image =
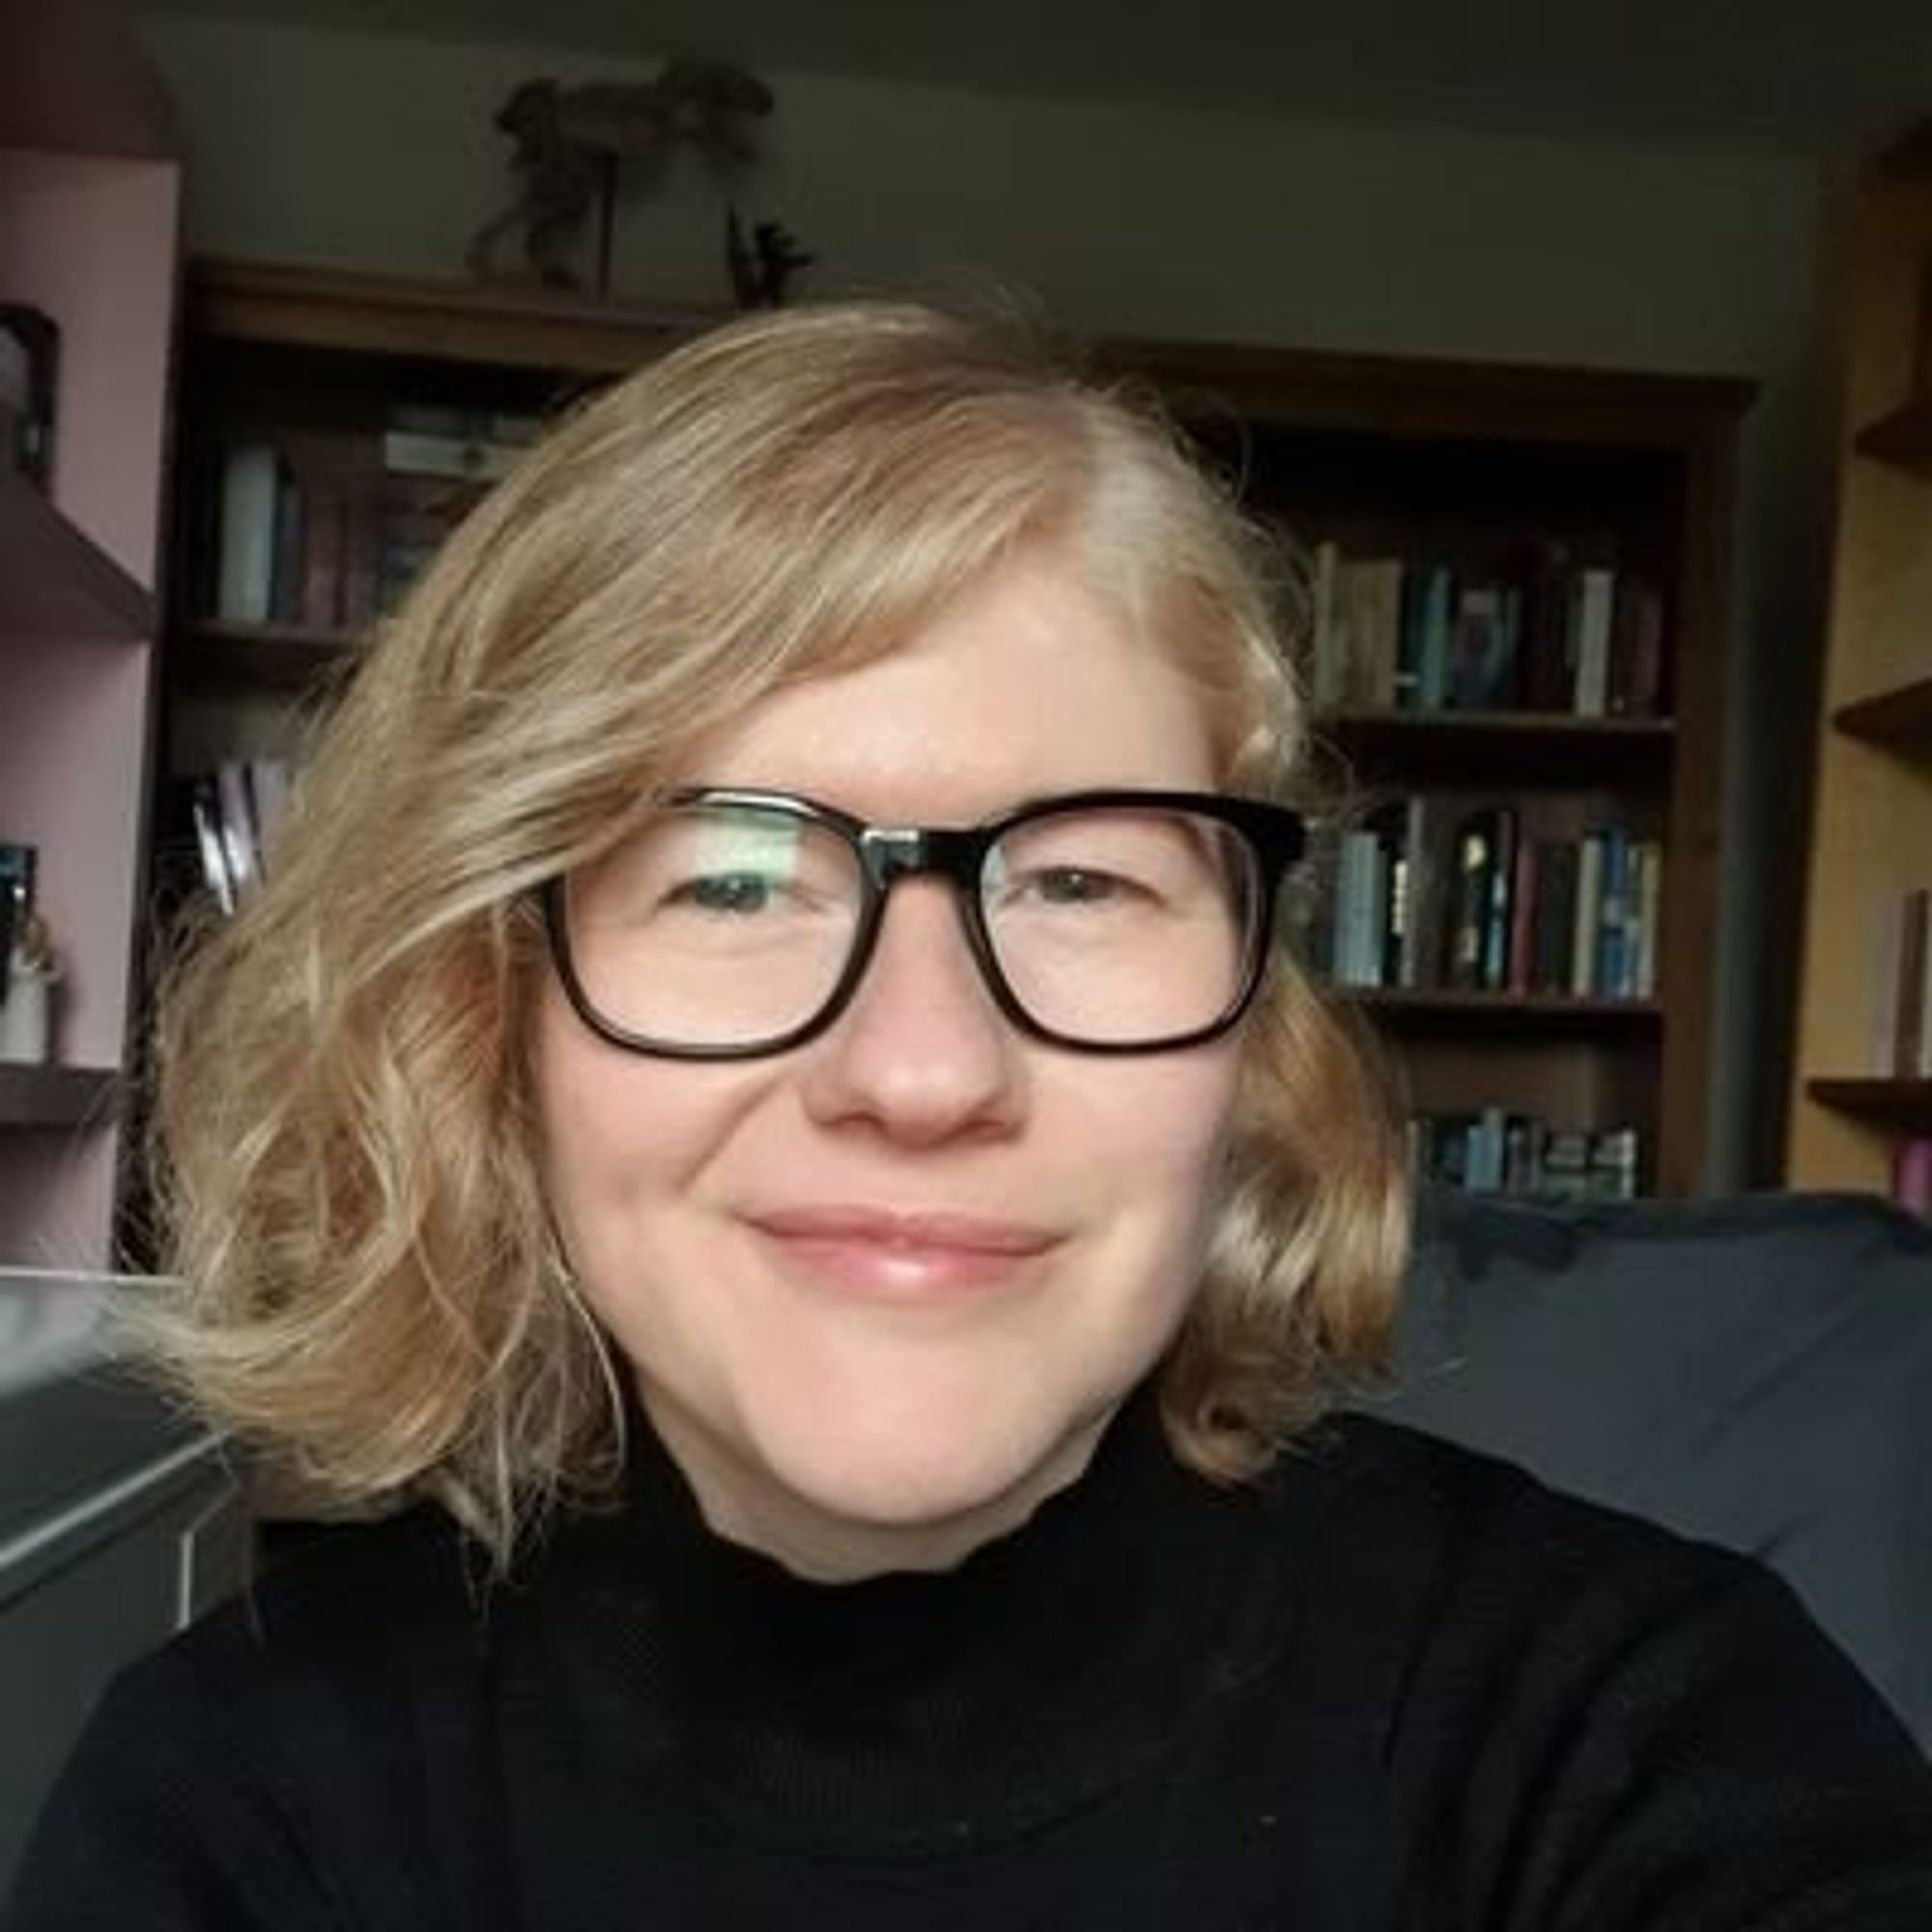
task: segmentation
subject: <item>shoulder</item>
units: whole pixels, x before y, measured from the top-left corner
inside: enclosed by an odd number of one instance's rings
[[[487,1631],[492,1586],[487,1558],[439,1507],[423,1503],[386,1519],[355,1524],[304,1526],[271,1536],[267,1559],[247,1587],[173,1640],[154,1661],[188,1676],[218,1680],[252,1679],[259,1686],[319,1670],[347,1683],[386,1661],[408,1658],[416,1665],[436,1651],[474,1651]]]
[[[118,1675],[108,1687],[45,1806],[23,1863],[12,1925],[274,1925],[290,1932],[355,1919],[350,1899],[421,1887],[426,1830],[422,1769],[427,1740],[448,1741],[454,1764],[479,1763],[490,1600],[480,1556],[441,1512],[424,1507],[381,1522],[313,1531],[236,1598]]]
[[[1645,1924],[1706,1927],[1757,1922],[1776,1904],[1794,1924],[1918,1924],[1932,1896],[1932,1776],[1902,1726],[1780,1579],[1755,1561],[1554,1491],[1512,1464],[1367,1417],[1340,1417],[1314,1434],[1270,1477],[1277,1494],[1318,1491],[1327,1530],[1318,1544],[1330,1654],[1372,1645],[1380,1694],[1378,1748],[1414,1863],[1408,1879],[1457,1906],[1443,1922],[1492,1923],[1486,1900],[1513,1896],[1525,1908],[1509,1923],[1564,1924],[1577,1900],[1630,1891],[1672,1901]]]
[[[1339,1412],[1328,1417],[1282,1453],[1265,1483],[1281,1506],[1297,1491],[1314,1492],[1325,1514],[1362,1533],[1401,1531],[1427,1544],[1447,1585],[1455,1576],[1496,1565],[1559,1583],[1567,1577],[1585,1575],[1598,1583],[1621,1572],[1671,1574],[1724,1587],[1774,1581],[1758,1563],[1713,1544],[1682,1536],[1635,1515],[1576,1497],[1545,1483],[1518,1464],[1366,1413]]]

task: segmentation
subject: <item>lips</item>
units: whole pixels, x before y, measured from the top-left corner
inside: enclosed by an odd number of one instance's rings
[[[987,1289],[1015,1282],[1059,1242],[1056,1235],[1033,1225],[945,1210],[894,1210],[863,1206],[814,1204],[782,1208],[753,1215],[752,1224],[789,1268],[821,1285],[852,1293],[904,1299]]]

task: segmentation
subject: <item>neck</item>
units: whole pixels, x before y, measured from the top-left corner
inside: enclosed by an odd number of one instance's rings
[[[1047,1460],[1028,1470],[1018,1482],[983,1499],[938,1516],[881,1520],[843,1515],[785,1484],[775,1471],[753,1467],[748,1459],[667,1392],[639,1378],[639,1394],[647,1419],[689,1486],[706,1527],[724,1540],[770,1558],[801,1580],[840,1585],[898,1573],[942,1573],[955,1569],[977,1550],[1021,1527],[1049,1497],[1080,1479],[1117,1406],[1077,1420]]]

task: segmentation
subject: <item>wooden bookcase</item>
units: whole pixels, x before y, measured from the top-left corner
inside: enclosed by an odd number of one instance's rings
[[[1098,367],[1156,384],[1179,415],[1242,474],[1250,508],[1301,537],[1493,555],[1530,536],[1597,546],[1656,587],[1664,607],[1662,699],[1654,715],[1579,718],[1557,711],[1337,711],[1319,720],[1321,738],[1368,793],[1426,786],[1471,799],[1540,799],[1579,824],[1595,812],[1628,815],[1664,847],[1662,931],[1654,991],[1643,999],[1431,989],[1355,994],[1392,1037],[1414,1104],[1436,1112],[1500,1105],[1576,1126],[1633,1125],[1641,1133],[1646,1190],[1694,1192],[1702,1165],[1724,636],[1734,434],[1749,389],[1736,383],[1118,341],[1094,351]],[[272,623],[217,622],[212,570],[225,450],[253,439],[291,451],[296,471],[323,446],[350,492],[383,489],[382,440],[395,404],[527,412],[661,352],[703,319],[560,306],[538,298],[359,276],[210,263],[190,274],[186,329],[183,542],[168,673],[170,763],[179,775],[229,760],[298,756],[299,723],[354,646],[342,630],[285,608]]]
[[[1842,428],[1829,630],[1819,727],[1785,1181],[1795,1187],[1887,1191],[1899,1141],[1932,1134],[1932,1079],[1885,1066],[1885,1007],[1897,999],[1886,932],[1900,894],[1932,885],[1932,123],[1869,162],[1857,188],[1849,259]]]
[[[0,838],[33,844],[39,856],[38,896],[60,958],[53,1063],[41,1067],[0,1063],[0,1264],[99,1270],[112,1261],[120,1126],[142,880],[156,628],[156,569],[177,283],[180,175],[159,93],[139,57],[107,18],[76,5],[0,8],[0,298],[43,310],[60,328],[52,469],[45,493],[11,469],[0,473]]]

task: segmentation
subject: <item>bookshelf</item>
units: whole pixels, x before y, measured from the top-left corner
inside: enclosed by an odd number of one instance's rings
[[[1424,786],[1469,807],[1527,805],[1525,822],[1573,832],[1626,821],[1664,855],[1652,977],[1641,992],[1411,984],[1346,993],[1393,1042],[1412,1100],[1432,1112],[1506,1107],[1576,1128],[1634,1128],[1647,1190],[1692,1193],[1701,1168],[1719,767],[1720,679],[1735,429],[1750,391],[1739,383],[1156,343],[1109,342],[1090,354],[1094,367],[1156,387],[1210,452],[1240,471],[1250,508],[1310,546],[1326,539],[1367,554],[1391,546],[1482,569],[1546,539],[1646,587],[1662,618],[1648,696],[1640,707],[1594,717],[1516,702],[1421,710],[1390,700],[1328,705],[1317,720],[1324,758],[1346,767],[1363,798],[1401,797]],[[188,278],[182,533],[167,673],[169,763],[179,784],[217,764],[298,758],[301,720],[354,654],[355,630],[295,594],[296,569],[282,573],[282,603],[252,622],[225,613],[217,555],[229,450],[266,441],[285,457],[298,493],[384,495],[384,440],[406,412],[532,414],[660,352],[706,318],[553,305],[539,298],[256,265],[198,263]],[[191,874],[202,847],[177,802],[171,846]],[[339,554],[369,555],[366,532]]]
[[[1352,822],[1358,844],[1379,837],[1385,856],[1366,982],[1344,990],[1391,1041],[1413,1109],[1420,1116],[1520,1115],[1605,1143],[1634,1128],[1638,1188],[1671,1196],[1696,1192],[1703,1168],[1734,440],[1751,389],[1725,380],[1139,343],[1113,352],[1122,369],[1152,378],[1242,486],[1247,503],[1309,552],[1318,638],[1338,569],[1399,566],[1393,614],[1381,607],[1368,692],[1316,649],[1308,671],[1323,759],[1361,807]],[[1639,977],[1621,959],[1598,972],[1595,936],[1568,935],[1545,860],[1595,838],[1653,849],[1654,900],[1644,921],[1616,921],[1649,949]],[[1444,957],[1443,918],[1430,918],[1429,879],[1454,870],[1465,822],[1497,810],[1511,815],[1507,891],[1489,895],[1503,944],[1481,964]],[[1598,576],[1606,657],[1588,702],[1577,678],[1575,602],[1585,572]],[[1498,609],[1507,641],[1500,679],[1428,667],[1444,635],[1495,638]],[[1338,967],[1333,923],[1351,884],[1340,862],[1327,895],[1329,923],[1308,935],[1316,963]],[[1551,956],[1539,967],[1517,909],[1550,918]],[[1400,946],[1383,928],[1406,896]],[[1623,1147],[1616,1185],[1634,1178]]]
[[[1932,124],[1870,159],[1856,185],[1847,266],[1842,432],[1824,683],[1815,749],[1813,807],[1786,1166],[1788,1185],[1889,1192],[1903,1147],[1932,1135],[1932,966],[1924,934],[1924,894],[1932,885]]]
[[[140,55],[110,14],[78,1],[59,8],[0,10],[0,301],[37,309],[59,329],[49,469],[43,484],[0,462],[0,717],[8,725],[0,772],[0,840],[35,848],[38,901],[59,957],[51,1058],[45,1065],[0,1061],[0,1264],[100,1270],[110,1264],[145,834],[156,623],[156,574],[176,292],[180,176],[163,100]]]

